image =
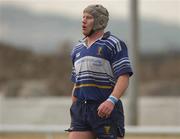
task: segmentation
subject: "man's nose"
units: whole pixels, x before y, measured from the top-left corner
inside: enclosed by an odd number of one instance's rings
[[[82,20],[83,25],[84,24],[86,24],[86,19],[84,17]]]

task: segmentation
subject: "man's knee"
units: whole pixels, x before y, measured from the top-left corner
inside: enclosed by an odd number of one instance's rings
[[[124,137],[119,137],[116,139],[124,139]]]
[[[95,137],[93,133],[89,131],[83,131],[77,132],[79,131],[72,131],[74,132],[70,132],[68,136],[68,139],[95,139]]]

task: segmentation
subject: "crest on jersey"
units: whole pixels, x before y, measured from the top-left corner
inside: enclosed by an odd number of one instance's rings
[[[98,51],[97,55],[102,56],[102,47],[98,47]]]

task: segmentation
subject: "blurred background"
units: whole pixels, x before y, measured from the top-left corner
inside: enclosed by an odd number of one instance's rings
[[[126,42],[127,46],[131,48],[130,37],[130,13],[131,9],[130,4],[131,0],[0,0],[0,125],[3,130],[3,125],[40,125],[44,126],[53,125],[65,125],[65,128],[70,123],[69,110],[71,103],[70,95],[71,95],[72,84],[70,80],[71,70],[71,63],[70,54],[73,47],[83,36],[81,33],[81,23],[82,11],[87,5],[96,3],[103,4],[108,10],[110,14],[110,20],[106,31],[110,30],[115,35]],[[139,72],[138,91],[138,113],[137,126],[155,126],[162,127],[171,126],[180,127],[180,32],[180,0],[139,0],[137,4],[138,8],[139,41],[138,50],[138,68]],[[122,99],[124,103],[126,117],[127,113],[128,91]],[[7,139],[1,133],[0,138]],[[132,49],[129,49],[131,54]],[[126,119],[127,124],[129,119]]]

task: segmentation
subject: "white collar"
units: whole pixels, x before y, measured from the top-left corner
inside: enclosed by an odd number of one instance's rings
[[[89,46],[87,46],[86,41],[86,39],[82,40],[82,44],[88,48],[90,48],[93,44],[99,40],[101,40],[103,38],[104,34],[98,38]]]

